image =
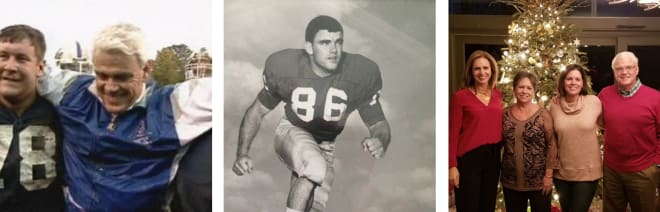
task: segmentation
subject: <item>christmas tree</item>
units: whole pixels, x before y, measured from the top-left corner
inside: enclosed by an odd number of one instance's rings
[[[508,4],[515,8],[517,12],[513,16],[514,20],[508,27],[509,38],[504,41],[508,47],[503,50],[502,58],[498,63],[501,73],[498,87],[503,93],[503,100],[506,106],[514,103],[512,82],[515,75],[518,71],[524,70],[535,73],[538,78],[536,96],[539,104],[547,108],[550,99],[557,91],[557,81],[561,72],[565,70],[566,66],[577,63],[585,65],[580,60],[580,55],[585,55],[577,49],[580,41],[573,25],[562,24],[561,18],[568,15],[575,7],[586,6],[589,2],[582,0],[496,0],[496,2]],[[504,211],[504,204],[501,186],[498,186],[499,191],[497,199],[496,211]],[[553,210],[557,210],[559,205],[557,194],[553,192]]]
[[[496,2],[508,4],[515,8],[517,12],[513,16],[514,20],[508,27],[509,38],[504,42],[509,46],[504,49],[502,59],[498,63],[501,73],[498,87],[504,94],[504,102],[506,106],[514,103],[512,81],[516,73],[521,70],[532,72],[537,75],[539,83],[536,92],[538,102],[543,106],[547,106],[550,98],[556,93],[557,80],[561,71],[569,64],[580,63],[579,57],[582,53],[577,49],[580,43],[573,25],[562,24],[561,18],[569,14],[574,7],[587,5],[587,1],[581,0],[496,0]]]

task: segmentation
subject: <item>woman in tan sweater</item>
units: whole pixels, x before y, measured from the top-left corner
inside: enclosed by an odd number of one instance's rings
[[[587,94],[586,77],[586,69],[582,66],[573,64],[568,66],[565,72],[561,73],[558,83],[559,101],[554,101],[550,108],[558,141],[558,149],[559,161],[558,170],[554,172],[554,181],[557,190],[562,211],[586,212],[589,208],[600,178],[602,178],[602,159],[597,136],[598,120],[602,110],[600,101],[597,96]]]
[[[552,189],[552,177],[557,157],[556,140],[554,136],[552,117],[546,109],[532,102],[534,98],[537,83],[536,76],[526,71],[519,71],[513,80],[516,103],[504,110],[503,123],[503,134],[504,148],[502,161],[501,182],[503,187],[506,211],[527,211],[528,200],[533,212],[544,211],[550,212],[551,202],[550,193]]]

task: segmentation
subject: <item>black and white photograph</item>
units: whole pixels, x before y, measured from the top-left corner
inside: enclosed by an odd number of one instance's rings
[[[436,150],[435,77],[435,2],[430,0],[305,1],[301,0],[268,1],[263,0],[224,1],[224,161],[222,173],[224,177],[224,212],[255,211],[365,211],[369,212],[394,211],[435,211],[436,176],[435,163]]]

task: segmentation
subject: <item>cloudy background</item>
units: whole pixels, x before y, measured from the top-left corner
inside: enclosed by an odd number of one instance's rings
[[[351,115],[343,132],[337,139],[335,167],[336,177],[326,211],[435,211],[435,66],[435,29],[434,2],[430,0],[405,0],[329,1],[290,0],[280,1],[254,0],[226,0],[224,7],[224,45],[225,49],[224,86],[224,210],[229,212],[260,211],[284,211],[289,184],[290,173],[277,158],[273,149],[273,134],[278,120],[283,114],[282,104],[267,115],[250,151],[255,167],[251,175],[239,177],[234,175],[231,168],[236,152],[238,128],[245,110],[254,99],[261,88],[261,75],[265,60],[270,53],[286,48],[302,48],[304,43],[304,29],[309,20],[319,14],[330,15],[337,18],[344,26],[344,51],[365,55],[379,64],[384,83],[381,101],[392,130],[392,142],[386,157],[376,161],[361,149],[361,140],[369,134],[357,113]]]
[[[47,46],[46,59],[48,63],[54,64],[54,54],[60,48],[74,48],[77,40],[84,49],[91,51],[93,39],[101,29],[107,26],[121,22],[127,22],[139,26],[145,32],[148,57],[154,60],[158,49],[177,44],[187,44],[191,50],[198,52],[203,46],[212,53],[211,18],[211,0],[142,0],[138,1],[130,0],[97,1],[81,0],[59,0],[55,1],[47,0],[10,0],[2,2],[0,14],[0,28],[15,24],[27,24],[40,30],[45,35]]]

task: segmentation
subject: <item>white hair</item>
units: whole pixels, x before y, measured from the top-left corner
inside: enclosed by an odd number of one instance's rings
[[[144,35],[141,29],[133,24],[125,23],[119,23],[121,24],[112,25],[105,28],[98,34],[94,41],[93,52],[95,56],[97,52],[111,52],[109,53],[119,52],[125,55],[134,55],[136,58],[139,66],[142,67],[146,64],[146,51]]]
[[[637,64],[638,66],[638,58],[632,52],[628,51],[623,51],[618,53],[617,53],[615,57],[612,60],[612,65],[611,63],[612,69],[613,71],[614,69],[614,63],[621,58],[626,57],[631,58],[636,66]]]

